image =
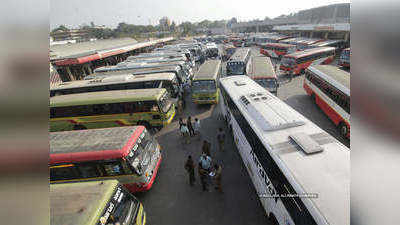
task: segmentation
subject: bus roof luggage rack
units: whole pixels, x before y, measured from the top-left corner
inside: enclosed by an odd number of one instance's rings
[[[323,151],[323,148],[315,141],[308,135],[302,132],[298,133],[297,133],[289,135],[290,138],[307,154],[311,154],[321,152]]]
[[[267,131],[272,131],[287,128],[300,126],[306,123],[295,115],[291,110],[287,110],[287,106],[282,104],[276,99],[270,96],[266,93],[259,92],[257,93],[253,93],[248,95],[246,100],[251,102],[248,104],[242,100],[250,115],[256,120],[256,124],[261,127],[262,130]]]

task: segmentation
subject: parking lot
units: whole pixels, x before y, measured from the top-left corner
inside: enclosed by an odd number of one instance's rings
[[[250,179],[229,133],[225,144],[226,152],[219,152],[217,148],[216,131],[220,126],[226,131],[223,121],[219,120],[219,106],[197,106],[191,102],[190,93],[186,97],[186,108],[183,115],[175,118],[173,123],[155,134],[162,147],[163,160],[155,182],[151,190],[145,193],[135,194],[144,205],[146,209],[148,223],[153,225],[162,224],[255,224],[270,224],[263,209]],[[280,75],[279,80],[281,85],[278,91],[278,97],[326,131],[349,147],[349,141],[341,137],[335,126],[328,118],[311,100],[302,88],[303,76],[294,77],[291,81],[286,75]],[[189,186],[188,175],[183,167],[188,156],[192,155],[196,164],[201,152],[201,147],[203,138],[212,143],[211,154],[213,162],[222,164],[223,170],[222,182],[224,193],[220,194],[212,186],[209,192],[203,192],[199,180],[196,167],[196,183],[194,187]],[[183,144],[178,129],[178,118],[182,117],[185,119],[189,116],[200,119],[202,126],[202,137],[193,137],[190,144]],[[251,52],[255,56],[259,56],[258,50],[254,47]],[[225,67],[223,63],[223,74]]]

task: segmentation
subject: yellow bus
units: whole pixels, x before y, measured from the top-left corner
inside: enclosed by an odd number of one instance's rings
[[[218,82],[219,78],[221,74],[221,60],[208,60],[200,67],[198,71],[195,75],[192,82],[192,101],[196,104],[217,104],[219,99]]]
[[[119,224],[142,225],[146,224],[146,214],[143,205],[129,192],[115,180],[107,180],[105,181],[82,182],[57,184],[50,184],[49,200],[50,210],[50,224],[102,225],[109,224]]]
[[[153,127],[160,128],[170,123],[173,119],[175,115],[175,106],[170,97],[166,89],[162,88],[154,88],[152,89],[118,90],[114,91],[106,91],[82,93],[56,96],[50,98],[50,131],[62,131],[84,129],[101,128],[123,126],[142,125],[149,129]]]

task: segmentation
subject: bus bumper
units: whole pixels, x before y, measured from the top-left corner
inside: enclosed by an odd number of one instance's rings
[[[218,102],[218,101],[214,99],[206,100],[201,100],[195,99],[197,100],[193,100],[193,103],[198,104],[217,104]]]

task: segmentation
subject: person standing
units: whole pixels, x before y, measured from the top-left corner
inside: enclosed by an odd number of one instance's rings
[[[194,131],[195,135],[199,135],[200,137],[200,131],[201,127],[200,120],[197,118],[195,118],[194,127]]]
[[[201,167],[201,163],[199,163],[198,170],[199,175],[201,184],[202,184],[202,187],[203,191],[208,191],[208,185],[207,181],[208,173],[206,170]]]
[[[218,145],[219,143],[219,149],[220,151],[224,151],[224,145],[225,137],[225,133],[224,133],[222,128],[219,128],[219,131],[217,135]]]
[[[200,157],[199,162],[201,166],[201,168],[202,168],[208,172],[212,171],[211,170],[211,164],[212,160],[211,157],[203,153]]]
[[[189,130],[189,132],[190,136],[194,136],[195,134],[193,127],[192,120],[191,122],[191,118],[190,115],[187,119],[187,123],[186,123]]]
[[[210,149],[211,145],[208,141],[207,143],[207,140],[204,140],[203,143],[202,150],[202,154],[206,154],[206,155],[211,157],[210,153]]]
[[[221,193],[223,193],[222,188],[221,182],[222,168],[220,165],[216,164],[214,166],[214,170],[215,176],[214,174],[215,186],[216,184],[215,189],[217,190]]]
[[[191,155],[189,155],[184,167],[188,173],[189,175],[189,182],[191,186],[193,186],[195,181],[195,173],[194,175],[195,166],[193,161]]]
[[[189,134],[189,129],[188,129],[186,124],[182,123],[181,127],[180,125],[180,130],[184,140],[184,143],[189,144],[190,142],[189,137],[190,139]]]

